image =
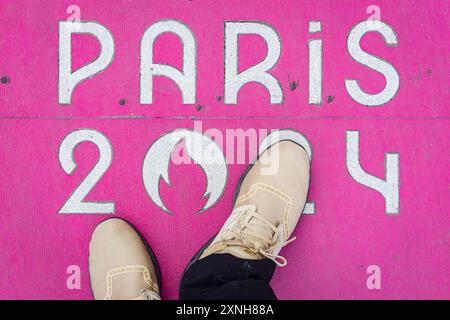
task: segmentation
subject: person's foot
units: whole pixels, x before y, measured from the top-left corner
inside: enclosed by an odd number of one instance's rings
[[[242,259],[261,259],[268,258],[274,261],[277,265],[282,266],[287,264],[286,259],[278,254],[281,248],[296,238],[289,239],[300,217],[305,205],[309,186],[310,160],[306,151],[296,143],[289,141],[280,141],[261,154],[258,160],[243,178],[233,211],[218,234],[200,255],[201,259],[213,254],[229,254]]]
[[[112,218],[104,221],[97,226],[92,235],[89,248],[89,267],[91,286],[95,300],[160,300],[160,273],[158,264],[153,253],[148,245],[134,227],[124,220],[116,218]]]

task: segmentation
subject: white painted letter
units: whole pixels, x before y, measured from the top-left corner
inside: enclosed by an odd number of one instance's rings
[[[318,39],[314,40],[308,40],[309,62],[309,104],[320,105],[322,104],[322,40]],[[309,33],[316,33],[321,31],[321,21],[309,21]]]
[[[345,80],[346,89],[350,96],[357,102],[366,106],[377,106],[385,104],[395,96],[399,88],[400,84],[399,75],[394,67],[389,63],[375,56],[369,54],[362,50],[360,46],[360,39],[368,32],[378,32],[384,37],[385,43],[389,46],[395,46],[398,44],[397,37],[393,29],[382,21],[370,20],[372,21],[363,21],[356,25],[350,32],[347,41],[347,49],[354,60],[370,68],[383,74],[386,80],[385,88],[380,92],[376,94],[368,94],[361,90],[357,80],[349,79]]]
[[[183,104],[194,104],[196,101],[196,45],[193,33],[188,27],[180,22],[173,20],[162,20],[149,27],[145,32],[142,38],[141,43],[140,74],[140,104],[153,104],[153,76],[164,76],[173,80],[179,88],[182,94]],[[162,64],[157,64],[153,63],[153,46],[156,38],[162,34],[168,32],[177,35],[181,40],[183,44],[183,72],[171,66]]]
[[[76,86],[82,81],[105,69],[113,59],[114,53],[114,42],[111,33],[103,26],[96,22],[85,22],[59,21],[59,91],[58,95],[60,104],[70,104],[73,91]],[[72,54],[71,35],[74,33],[84,33],[93,35],[99,40],[101,50],[97,59],[84,66],[72,73]]]
[[[281,41],[274,29],[267,25],[259,22],[225,22],[225,77],[224,100],[225,104],[237,104],[237,96],[241,87],[247,83],[252,82],[258,82],[267,88],[270,94],[270,104],[280,104],[283,99],[283,95],[281,87],[278,81],[271,75],[267,72],[275,66],[281,54]],[[263,61],[238,74],[238,34],[255,34],[260,36],[266,41],[268,50],[267,55]]]

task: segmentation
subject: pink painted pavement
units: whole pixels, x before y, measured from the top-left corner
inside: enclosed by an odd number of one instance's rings
[[[315,202],[316,214],[303,216],[295,234],[298,239],[283,250],[289,266],[277,269],[272,285],[280,299],[391,299],[450,298],[450,204],[449,143],[450,139],[449,76],[449,32],[448,1],[289,1],[75,1],[0,1],[0,76],[9,78],[0,87],[0,299],[91,299],[87,259],[90,235],[96,224],[111,215],[57,214],[61,207],[98,160],[98,151],[91,143],[80,144],[75,153],[76,169],[70,177],[62,169],[58,159],[58,149],[63,139],[75,129],[88,128],[104,133],[113,147],[112,165],[85,200],[115,201],[117,216],[128,219],[141,231],[156,253],[161,266],[163,279],[162,298],[176,299],[180,276],[189,259],[220,227],[230,213],[234,189],[246,165],[229,164],[226,190],[215,206],[199,215],[194,214],[206,202],[201,197],[206,187],[206,177],[198,165],[170,165],[171,187],[161,183],[162,200],[175,214],[169,215],[156,206],[147,195],[142,182],[142,162],[149,147],[160,135],[178,128],[194,128],[194,119],[201,120],[204,129],[269,129],[291,128],[302,132],[312,144],[313,156],[310,200]],[[261,85],[248,84],[240,91],[238,105],[224,105],[223,100],[223,23],[227,20],[261,20],[275,27],[282,40],[282,56],[271,73],[280,80],[285,103],[270,106],[268,93]],[[197,40],[197,104],[183,106],[179,90],[171,80],[155,78],[154,105],[139,105],[139,48],[142,35],[150,25],[163,18],[177,19],[189,26]],[[72,3],[81,7],[81,20],[97,20],[112,32],[115,43],[114,61],[103,71],[75,88],[70,106],[58,105],[58,21],[67,20],[66,8]],[[387,47],[379,34],[367,34],[362,41],[362,47],[390,62],[401,76],[399,93],[386,105],[369,108],[354,102],[345,90],[344,79],[356,78],[367,92],[379,92],[384,86],[383,76],[355,62],[346,51],[346,39],[351,27],[367,18],[366,8],[373,3],[381,7],[381,19],[393,27],[399,40],[399,46]],[[371,174],[384,178],[384,153],[395,152],[400,154],[400,214],[386,215],[383,196],[351,179],[346,167],[346,130],[359,130],[362,167]],[[323,106],[308,105],[308,39],[323,39]],[[257,37],[247,36],[240,40],[240,68],[244,69],[260,61],[266,54],[265,43]],[[181,45],[175,36],[160,37],[155,48],[155,61],[181,66]],[[97,41],[88,36],[74,36],[73,67],[77,68],[96,58],[100,49]],[[69,290],[66,285],[69,265],[79,265],[81,270],[81,289]],[[369,290],[366,284],[369,265],[378,265],[381,271],[381,289]],[[307,34],[309,20],[322,21],[322,32],[316,35]],[[294,82],[299,82],[295,91],[289,86]]]

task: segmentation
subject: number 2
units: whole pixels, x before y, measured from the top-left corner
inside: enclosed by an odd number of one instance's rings
[[[108,139],[101,133],[97,131],[89,129],[81,129],[73,132],[66,136],[62,142],[59,149],[59,161],[64,171],[69,175],[73,173],[77,166],[73,157],[76,147],[83,142],[92,142],[99,148],[99,158],[96,164],[86,177],[70,196],[59,211],[60,214],[74,213],[91,214],[111,214],[115,212],[115,206],[114,202],[83,202],[85,198],[105,173],[109,167],[112,161],[112,148]]]

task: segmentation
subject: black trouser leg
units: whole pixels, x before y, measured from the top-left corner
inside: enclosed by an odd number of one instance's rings
[[[240,259],[228,254],[214,254],[197,261],[188,268],[182,278],[180,286],[180,299],[187,300],[229,300],[233,299],[242,300],[275,300],[276,296],[269,284],[275,270],[275,263],[269,259],[257,260],[250,260]]]

